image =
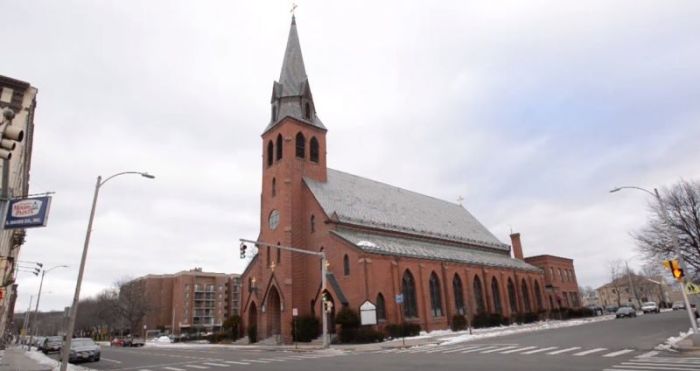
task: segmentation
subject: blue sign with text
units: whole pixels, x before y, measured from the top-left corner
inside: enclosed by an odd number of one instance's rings
[[[9,203],[4,225],[4,229],[14,229],[40,227],[46,226],[51,202],[51,196],[43,196],[41,197],[36,197],[10,200]]]
[[[403,294],[398,294],[395,296],[395,300],[397,304],[403,304],[403,298],[404,300]]]

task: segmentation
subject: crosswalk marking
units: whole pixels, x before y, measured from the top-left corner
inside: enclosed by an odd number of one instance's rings
[[[554,346],[553,347],[549,347],[537,349],[521,353],[527,355],[534,354],[551,350],[556,349],[558,348]]]
[[[494,353],[496,352],[503,351],[519,347],[517,345],[515,346],[507,346],[489,350],[481,352],[479,353],[484,354]]]
[[[638,362],[621,362],[620,365],[628,367],[628,366],[651,367],[657,367],[661,366],[667,369],[674,367],[693,368],[697,369],[699,365],[685,364],[674,364],[672,365],[664,363],[658,363]]]
[[[624,349],[619,351],[610,353],[603,355],[603,357],[615,357],[624,354],[629,353],[635,351],[632,349]]]
[[[260,358],[259,360],[265,361],[278,362],[284,362],[284,360],[271,358]]]
[[[462,351],[476,348],[481,346],[467,346],[465,347],[451,348],[442,352],[442,353],[446,354],[447,353],[451,353],[458,352]],[[435,352],[435,350],[434,350],[429,353],[431,353]]]
[[[207,369],[210,368],[206,366],[194,365],[187,365],[184,367],[187,367],[199,369]]]
[[[251,364],[246,362],[230,361],[223,361],[226,363],[233,364],[245,365],[249,365]]]
[[[171,367],[162,367],[165,369],[173,371],[185,371],[187,370],[179,368]]]
[[[572,351],[577,350],[582,348],[580,347],[571,347],[569,348],[568,348],[560,350],[547,353],[545,354],[550,355],[556,355]]]
[[[253,360],[247,359],[243,359],[240,361],[249,362],[257,363],[261,363],[265,364],[270,362],[268,361]]]
[[[499,353],[501,354],[509,354],[532,349],[536,348],[536,346],[526,346],[528,347],[523,347],[515,349],[502,352]]]
[[[463,351],[460,353],[470,353],[495,348],[494,346],[487,346],[485,347],[479,347]]]
[[[607,350],[607,348],[595,348],[590,350],[589,350],[573,354],[575,356],[583,356],[594,353],[602,351]]]
[[[152,370],[146,369],[140,369],[137,371],[150,371]]]
[[[228,367],[228,365],[219,363],[207,362],[203,362],[203,364],[211,366],[224,367]]]

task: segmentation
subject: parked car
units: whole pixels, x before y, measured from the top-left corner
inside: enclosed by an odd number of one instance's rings
[[[644,302],[641,308],[644,314],[649,313],[659,313],[660,311],[658,305],[654,302]]]
[[[110,341],[110,346],[114,346],[123,347],[124,345],[124,339],[116,337]]]
[[[616,313],[619,308],[619,307],[612,305],[606,307],[606,311],[609,313]]]
[[[616,312],[616,318],[620,318],[629,317],[631,318],[636,317],[636,311],[634,308],[630,307],[620,307]]]
[[[682,310],[686,309],[685,303],[681,301],[677,301],[672,304],[672,310]]]
[[[130,346],[133,347],[140,347],[145,345],[145,340],[142,338],[132,338],[130,342]]]
[[[46,338],[43,343],[41,350],[45,355],[51,352],[60,352],[63,344],[63,337],[59,336],[52,336]]]
[[[80,362],[92,362],[100,360],[101,353],[100,348],[92,339],[88,338],[76,338],[72,340],[70,349],[69,358],[69,362],[73,363]]]
[[[604,314],[604,310],[603,307],[596,305],[590,305],[586,307],[590,310],[591,310],[594,315],[599,316]]]

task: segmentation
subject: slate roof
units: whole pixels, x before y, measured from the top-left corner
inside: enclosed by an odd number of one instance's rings
[[[279,80],[273,84],[273,90],[272,101],[279,100],[279,109],[276,120],[271,120],[264,131],[265,133],[286,117],[292,117],[298,120],[321,129],[326,129],[322,122],[314,112],[311,119],[305,118],[301,108],[299,97],[307,97],[312,99],[308,78],[306,73],[297,30],[295,18],[293,16]]]
[[[487,252],[478,250],[429,242],[418,241],[405,238],[393,237],[347,229],[342,229],[331,232],[368,253],[384,255],[400,256],[424,259],[465,263],[495,267],[541,272],[540,269],[521,260],[512,258],[504,253]]]
[[[462,206],[418,193],[332,169],[327,169],[327,182],[320,182],[305,177],[305,182],[327,215],[346,223],[465,243],[508,252],[511,247],[502,243]]]

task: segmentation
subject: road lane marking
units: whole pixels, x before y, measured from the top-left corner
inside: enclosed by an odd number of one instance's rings
[[[115,360],[102,357],[101,356],[101,360],[102,360],[115,363],[120,364],[123,362],[121,361]]]
[[[481,352],[481,354],[485,354],[497,352],[511,349],[519,347],[517,346],[506,346],[504,347],[496,348]]]
[[[463,351],[460,353],[469,353],[486,350],[494,348],[497,348],[494,346],[489,346],[483,347],[485,346],[481,346],[476,348]]]
[[[199,369],[207,369],[210,368],[206,366],[194,365],[185,365],[185,367],[187,367]]]
[[[230,361],[223,361],[226,363],[233,364],[245,365],[249,365],[251,364],[246,362]]]
[[[185,371],[187,370],[179,368],[173,367],[162,367],[165,369],[173,371]]]
[[[634,349],[624,349],[619,351],[610,353],[603,355],[603,357],[615,357],[624,354],[629,353],[634,351]]]
[[[648,358],[656,356],[656,355],[660,353],[657,351],[649,351],[649,352],[639,355],[636,357],[634,358]]]
[[[247,359],[243,359],[240,361],[249,362],[257,363],[261,363],[265,364],[270,362],[268,361],[253,360]]]
[[[140,369],[137,371],[150,371],[152,370],[146,369]]]
[[[648,367],[668,369],[674,367],[680,367],[683,369],[690,369],[697,370],[699,366],[695,365],[679,364],[668,365],[670,364],[647,363],[643,362],[639,363],[635,362],[622,362],[617,366],[628,367]]]
[[[202,364],[209,365],[209,366],[224,367],[228,367],[228,365],[219,363],[207,362],[202,362]]]
[[[638,371],[647,370],[661,370],[684,371],[695,371],[700,370],[700,368],[694,367],[696,368],[688,368],[684,367],[680,368],[675,366],[666,366],[662,365],[650,366],[625,365],[617,365],[612,369],[617,371],[622,370],[634,370]]]
[[[436,352],[442,350],[444,351],[441,352],[444,354],[445,354],[462,351],[476,348],[481,346],[468,346],[464,347],[452,348],[447,348],[447,350],[443,350],[445,348],[431,351],[427,353],[431,353]]]
[[[607,350],[607,348],[596,348],[594,349],[593,349],[577,353],[573,354],[575,356],[584,356],[590,354]]]
[[[546,353],[549,355],[556,355],[572,351],[577,350],[582,348],[580,347],[570,347],[572,348],[568,348],[552,352]]]
[[[284,362],[284,360],[277,359],[271,358],[260,358],[259,360],[265,361],[278,362]]]
[[[555,346],[552,347],[549,347],[537,349],[529,351],[522,353],[528,355],[538,353],[547,351],[559,348]]]
[[[518,352],[537,348],[536,346],[526,346],[528,347],[524,347],[506,351],[502,352],[499,353],[501,354],[509,354]]]

